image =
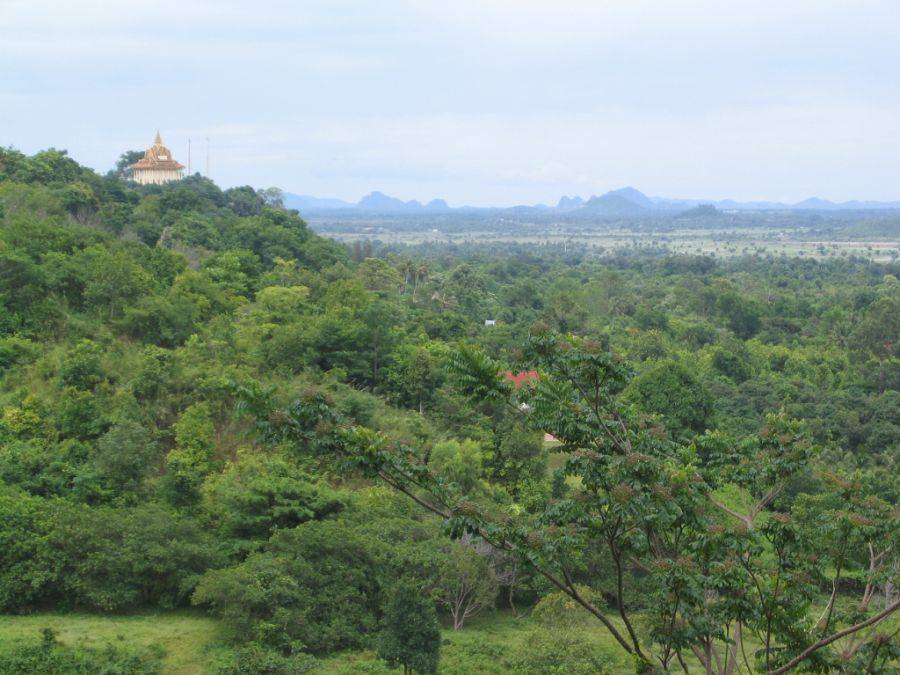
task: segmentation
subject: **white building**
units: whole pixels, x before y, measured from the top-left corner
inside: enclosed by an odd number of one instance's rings
[[[145,153],[143,158],[129,167],[132,180],[142,185],[151,184],[163,184],[171,181],[180,180],[183,176],[184,166],[172,158],[171,152],[162,142],[159,132],[157,132],[154,143]]]

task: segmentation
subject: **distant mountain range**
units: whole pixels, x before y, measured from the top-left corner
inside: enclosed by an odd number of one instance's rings
[[[378,191],[374,191],[360,199],[356,204],[338,199],[324,198],[288,193],[284,193],[284,206],[302,211],[323,211],[348,210],[381,213],[416,212],[414,211],[431,212],[450,211],[451,209],[443,199],[434,199],[424,205],[416,200],[404,201]]]
[[[900,201],[885,202],[861,201],[834,202],[814,197],[794,204],[768,201],[742,202],[731,200],[700,200],[651,197],[632,187],[626,187],[584,199],[579,196],[562,196],[556,206],[540,204],[509,207],[451,207],[442,199],[433,199],[425,205],[416,200],[405,201],[376,191],[365,196],[356,203],[341,200],[284,193],[285,206],[307,213],[336,212],[382,214],[399,214],[463,212],[471,213],[486,212],[509,212],[514,214],[541,213],[569,214],[575,216],[622,216],[648,214],[660,212],[712,215],[724,211],[752,211],[777,210],[823,211],[900,210]],[[698,212],[697,207],[705,207]]]

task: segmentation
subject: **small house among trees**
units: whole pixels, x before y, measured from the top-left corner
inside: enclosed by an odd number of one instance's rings
[[[517,390],[529,381],[536,381],[540,379],[539,373],[535,370],[529,370],[516,373],[509,371],[505,371],[502,376],[512,383]],[[554,443],[558,440],[550,433],[544,433],[543,439],[544,443]]]

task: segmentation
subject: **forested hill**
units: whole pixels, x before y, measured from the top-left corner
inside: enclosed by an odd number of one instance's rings
[[[395,664],[408,656],[393,656],[381,637],[391,618],[418,611],[421,626],[433,625],[435,612],[454,628],[497,602],[513,609],[557,602],[550,581],[502,549],[472,543],[480,525],[436,516],[385,487],[377,477],[416,495],[425,487],[513,517],[541,519],[541,528],[567,515],[591,477],[579,474],[587,435],[566,401],[578,392],[554,382],[554,369],[579,355],[576,369],[608,368],[615,382],[596,384],[658,457],[715,465],[716,448],[752,448],[759,459],[778,428],[782,439],[811,438],[797,445],[812,465],[780,463],[770,474],[784,482],[764,506],[787,513],[799,503],[810,513],[815,495],[825,494],[824,467],[852,475],[873,496],[871,503],[897,503],[896,461],[900,445],[900,285],[897,264],[749,257],[731,260],[621,252],[600,262],[524,249],[419,260],[377,250],[352,250],[312,233],[297,213],[282,207],[276,190],[223,189],[197,175],[162,187],[126,184],[115,171],[101,177],[55,149],[28,156],[0,148],[0,611],[77,609],[104,612],[200,605],[223,619],[235,644],[233,672],[301,672],[319,656],[370,646]],[[595,603],[618,607],[624,582],[596,572],[609,558],[572,538],[524,557],[530,565],[574,546],[569,591],[588,586]],[[797,591],[798,614],[780,618],[781,659],[799,651],[802,639],[789,632],[794,620],[833,588],[821,574]],[[517,396],[497,373],[537,368],[546,382],[537,387],[536,402],[506,406],[502,396]],[[861,587],[868,559],[862,544],[839,565]],[[709,483],[731,491],[734,509],[754,494],[729,473]],[[567,646],[583,667],[563,672],[597,672],[610,664],[580,648]],[[653,623],[654,597],[646,589],[623,604]],[[527,646],[566,659],[556,652],[545,627]],[[386,446],[412,451],[417,463],[387,463]],[[347,456],[351,437],[368,439],[366,461]],[[390,470],[410,470],[421,481],[410,488]],[[499,657],[488,649],[468,665],[475,670]],[[640,475],[615,488],[627,503]],[[502,655],[512,671],[533,657]],[[540,430],[553,430],[562,445],[548,448]],[[545,416],[543,426],[529,423],[522,410]],[[657,577],[631,575],[626,590]],[[395,586],[399,578],[417,589],[406,595]],[[465,545],[443,536],[442,520]],[[732,444],[765,428],[763,439]],[[434,603],[414,604],[422,588]]]

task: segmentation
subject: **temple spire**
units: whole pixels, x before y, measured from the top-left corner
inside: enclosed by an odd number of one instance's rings
[[[157,129],[154,144],[144,152],[144,157],[130,166],[131,178],[134,182],[141,184],[163,184],[171,181],[180,180],[183,176],[184,166],[175,160],[170,150],[163,143],[159,130]]]

